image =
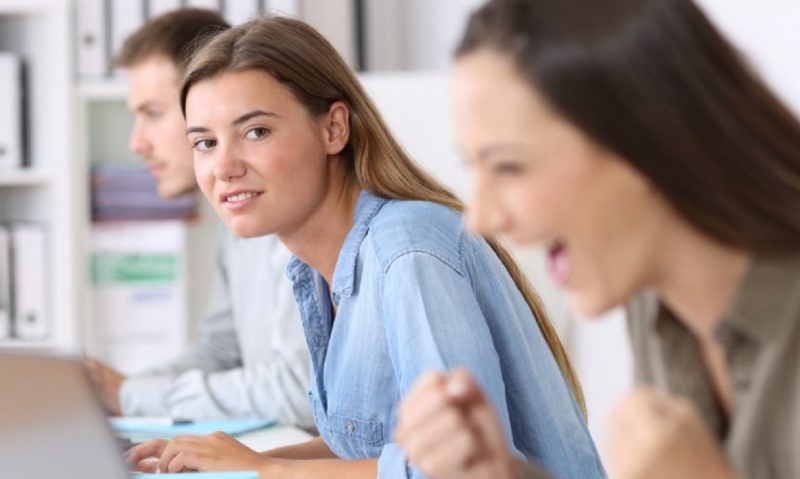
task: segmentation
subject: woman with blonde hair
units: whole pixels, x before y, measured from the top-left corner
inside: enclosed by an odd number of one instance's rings
[[[246,237],[275,234],[295,256],[288,267],[311,355],[311,401],[320,438],[298,445],[258,454],[223,434],[148,442],[129,451],[129,460],[141,470],[154,467],[144,459],[157,456],[160,471],[207,470],[258,470],[263,477],[422,477],[391,439],[398,402],[423,370],[465,368],[477,379],[500,414],[504,436],[517,454],[543,464],[559,476],[589,478],[605,476],[583,419],[583,401],[578,381],[537,297],[500,245],[464,232],[459,200],[420,170],[399,147],[350,69],[326,40],[304,22],[283,18],[267,18],[221,33],[200,50],[189,65],[182,89],[182,101],[198,182],[205,195],[235,234]],[[435,420],[448,423],[456,418],[444,414]]]

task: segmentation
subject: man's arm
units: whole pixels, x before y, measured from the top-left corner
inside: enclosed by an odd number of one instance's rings
[[[219,243],[217,255],[217,279],[211,313],[200,323],[202,336],[182,358],[169,366],[168,374],[140,376],[126,381],[121,390],[122,410],[129,414],[160,414],[184,418],[226,418],[259,417],[308,428],[314,425],[308,401],[308,352],[291,285],[284,272],[290,255],[275,237],[267,237],[244,240],[234,238],[225,231]]]

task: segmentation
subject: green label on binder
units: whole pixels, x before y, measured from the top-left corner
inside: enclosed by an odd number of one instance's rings
[[[93,253],[92,258],[91,271],[93,283],[97,286],[105,286],[119,284],[165,283],[174,282],[178,277],[178,257],[174,254],[142,254],[120,253]]]

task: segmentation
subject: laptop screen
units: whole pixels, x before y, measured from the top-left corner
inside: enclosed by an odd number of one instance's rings
[[[89,479],[125,479],[129,478],[121,449],[108,426],[104,412],[95,397],[80,360],[74,357],[0,348],[0,462],[3,478],[31,478],[35,477]]]

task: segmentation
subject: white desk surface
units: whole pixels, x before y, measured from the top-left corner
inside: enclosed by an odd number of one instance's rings
[[[314,437],[305,431],[295,427],[287,426],[275,426],[242,434],[236,438],[245,445],[256,451],[264,451],[280,447],[291,445],[308,441]]]

